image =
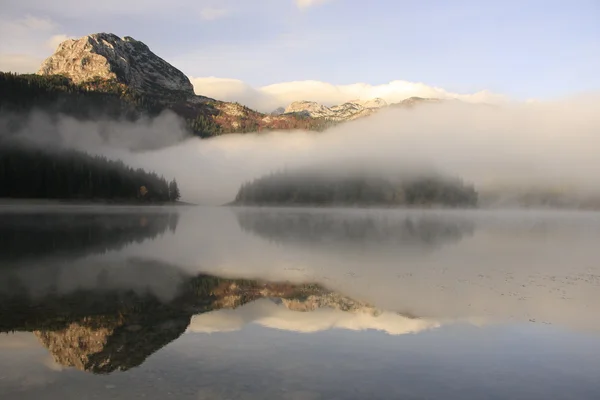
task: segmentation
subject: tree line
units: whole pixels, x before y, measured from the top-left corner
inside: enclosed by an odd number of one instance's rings
[[[462,180],[431,175],[420,177],[401,179],[395,179],[369,174],[331,174],[313,170],[309,171],[285,171],[273,173],[242,184],[232,204],[261,205],[374,205],[397,206],[430,206],[435,205],[455,207],[472,207],[477,205],[478,194],[472,185],[465,184]]]
[[[160,114],[164,107],[156,100],[128,90],[122,85],[114,81],[96,80],[80,84],[73,83],[69,78],[59,75],[50,75],[20,74],[0,72],[0,92],[4,95],[0,96],[0,111],[23,113],[36,109],[47,111],[51,113],[60,113],[74,117],[88,119],[100,116],[106,116],[118,119],[136,120],[143,114],[153,116]]]
[[[52,115],[63,114],[82,119],[92,119],[102,116],[135,121],[143,115],[157,115],[166,108],[156,100],[130,91],[115,81],[96,80],[80,84],[73,83],[69,78],[58,75],[41,76],[32,74],[22,75],[11,73],[0,73],[0,113],[12,117],[5,120],[9,122],[0,128],[0,197],[17,198],[74,199],[97,199],[118,201],[159,202],[177,201],[181,196],[175,179],[170,182],[154,173],[132,168],[119,161],[115,161],[73,150],[43,149],[9,139],[10,133],[19,131],[19,125],[27,121],[27,113],[35,109],[47,111]]]
[[[135,169],[120,161],[110,160],[104,157],[73,150],[45,149],[17,142],[0,139],[0,197],[15,198],[75,199],[147,202],[172,202],[180,199],[180,191],[175,179],[169,182],[163,177],[139,168]]]
[[[136,121],[143,116],[155,117],[165,110],[170,109],[183,118],[191,134],[202,137],[209,137],[221,133],[219,127],[206,112],[212,110],[188,110],[182,111],[176,106],[166,104],[161,98],[140,94],[115,81],[98,79],[79,84],[73,82],[67,77],[59,75],[18,74],[0,71],[0,112],[10,112],[25,115],[33,110],[40,110],[45,111],[53,115],[62,114],[81,119],[96,119],[100,117],[106,117],[118,120]]]

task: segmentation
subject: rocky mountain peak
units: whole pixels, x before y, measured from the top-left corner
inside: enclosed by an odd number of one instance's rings
[[[187,76],[151,51],[147,45],[128,36],[121,38],[111,33],[96,33],[77,39],[70,39],[63,42],[59,45],[55,53],[44,61],[37,74],[44,75],[61,74],[70,77],[74,82],[79,83],[100,79],[117,81],[140,93],[151,94],[181,94],[189,96],[194,96],[193,86]]]
[[[365,100],[353,100],[340,105],[336,105],[331,107],[326,106],[313,101],[296,101],[289,105],[285,110],[286,113],[292,113],[303,114],[315,118],[324,118],[335,121],[341,121],[350,120],[369,115],[379,109],[388,105],[383,99],[379,98]]]
[[[314,101],[306,101],[296,101],[292,103],[285,109],[285,113],[307,113],[312,116],[323,117],[327,117],[330,113],[329,108]]]

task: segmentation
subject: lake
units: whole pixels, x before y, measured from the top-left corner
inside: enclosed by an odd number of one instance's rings
[[[0,205],[0,391],[3,399],[133,399],[600,399],[600,213],[544,210],[423,210],[311,208],[30,206]]]

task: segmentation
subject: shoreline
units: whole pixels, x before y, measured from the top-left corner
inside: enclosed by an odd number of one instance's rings
[[[161,207],[166,206],[197,206],[197,204],[182,201],[170,202],[156,202],[114,201],[98,199],[99,200],[77,199],[39,199],[17,198],[0,198],[0,206],[58,206],[140,206],[144,207],[151,206],[157,206]]]
[[[574,212],[600,212],[600,208],[590,207],[580,207],[532,205],[504,204],[505,205],[485,204],[472,207],[461,207],[438,205],[389,205],[367,204],[334,204],[284,203],[275,203],[271,204],[259,203],[241,203],[231,202],[220,205],[220,207],[241,208],[260,208],[283,209],[287,208],[302,209],[343,209],[366,210],[372,209],[381,210],[402,210],[457,211],[479,211],[483,212],[490,211],[528,211],[532,212],[541,211]]]

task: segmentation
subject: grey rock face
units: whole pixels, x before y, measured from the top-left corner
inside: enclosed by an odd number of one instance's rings
[[[194,95],[193,87],[186,75],[161,58],[156,55],[143,43],[127,36],[122,38],[110,33],[97,33],[77,39],[71,39],[61,43],[55,53],[44,61],[38,73],[42,75],[61,74],[70,77],[74,82],[79,83],[97,79],[112,79],[124,84],[137,92],[149,94],[177,94]]]

